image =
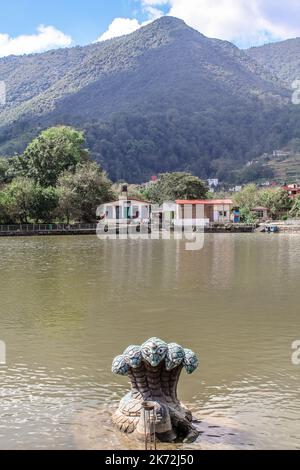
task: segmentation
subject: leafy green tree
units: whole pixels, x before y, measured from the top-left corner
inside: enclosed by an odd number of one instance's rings
[[[291,208],[291,200],[289,197],[287,192],[280,188],[281,189],[267,189],[259,191],[258,196],[258,201],[259,205],[266,207],[269,211],[270,215],[274,218],[279,211],[289,211]]]
[[[261,163],[255,163],[249,166],[245,166],[241,169],[234,172],[234,181],[239,184],[243,184],[264,179],[270,179],[274,177],[274,172],[271,167],[264,165]]]
[[[300,218],[300,196],[298,195],[293,201],[291,211],[290,209],[289,215],[294,218]]]
[[[146,199],[145,189],[140,185],[135,184],[131,184],[124,182],[117,182],[119,183],[114,183],[112,186],[112,190],[118,195],[122,194],[122,187],[127,186],[128,193],[128,197],[142,200]]]
[[[5,183],[7,183],[7,177],[8,167],[9,167],[7,159],[3,158],[0,157],[0,186]]]
[[[10,211],[11,203],[12,202],[10,196],[7,191],[0,191],[0,223],[3,224],[13,223],[14,222],[12,218],[11,217]]]
[[[13,157],[9,157],[7,160],[7,167],[6,178],[7,182],[11,182],[14,178],[21,177],[27,177],[27,168],[26,161],[23,154],[19,154],[21,155],[14,155]]]
[[[94,162],[89,162],[78,165],[74,173],[70,172],[65,172],[59,179],[58,185],[59,197],[59,211],[61,216],[69,222],[71,219],[84,222],[94,222],[96,219],[96,209],[101,203],[116,199],[115,195],[111,188],[111,183],[108,179],[105,172]]]
[[[75,171],[76,165],[89,159],[89,154],[83,147],[85,141],[83,133],[78,131],[73,128],[64,126],[61,126],[48,129],[44,131],[35,139],[29,144],[24,153],[24,171],[27,176],[44,187],[52,186],[56,186],[59,176],[65,171]]]
[[[5,158],[0,156],[0,185],[11,183],[14,178],[21,177],[27,177],[27,170],[25,161],[23,155],[14,155],[16,156]]]
[[[239,192],[235,195],[234,200],[236,205],[242,209],[242,208],[247,210],[248,212],[256,206],[258,205],[258,192],[257,188],[255,184],[248,184]]]
[[[241,207],[240,210],[240,221],[243,223],[249,224],[253,224],[254,223],[256,218],[254,214],[250,209],[245,207]]]
[[[32,219],[36,222],[48,223],[52,221],[55,216],[55,211],[57,210],[59,202],[59,194],[57,188],[51,187],[45,188],[39,185],[35,185],[33,189],[33,193],[32,204],[30,208],[30,215]]]
[[[69,224],[71,220],[81,220],[81,214],[80,209],[78,206],[78,197],[73,183],[73,179],[74,175],[67,172],[61,176],[59,182],[58,191],[59,201],[57,213],[59,218]]]
[[[153,202],[160,204],[167,200],[174,201],[177,199],[190,199],[188,200],[202,199],[206,198],[208,193],[208,189],[203,181],[189,173],[179,172],[175,172],[173,173],[167,173],[159,175],[158,181],[154,183],[149,183],[149,184],[145,192],[146,197]]]
[[[0,193],[0,219],[1,223],[29,223],[33,221],[36,222],[49,222],[53,220],[52,218],[58,205],[58,192],[54,187],[44,188],[34,183],[34,181],[23,177],[17,177],[10,184],[6,185]]]
[[[33,181],[27,178],[20,177],[13,180],[10,184],[6,186],[2,194],[2,201],[4,201],[6,218],[10,221],[17,223],[23,223],[25,224],[29,222],[32,211],[34,200],[35,185]]]

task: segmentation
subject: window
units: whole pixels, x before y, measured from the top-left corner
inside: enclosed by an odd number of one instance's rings
[[[131,208],[132,207],[124,207],[124,219],[128,219],[130,218]]]
[[[124,219],[128,219],[131,218],[131,212],[132,214],[131,207],[132,209],[131,202],[132,201],[128,201],[124,203],[123,211],[124,217]]]
[[[106,217],[109,219],[112,219],[113,217],[113,208],[112,206],[108,206],[107,209],[106,213]]]
[[[227,217],[227,211],[219,211],[219,216],[222,217]]]
[[[135,219],[139,218],[140,213],[139,211],[139,207],[137,206],[133,206],[131,215],[133,219],[134,218]]]

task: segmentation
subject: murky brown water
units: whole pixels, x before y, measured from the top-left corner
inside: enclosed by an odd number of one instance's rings
[[[300,237],[296,235],[224,235],[206,235],[205,248],[198,252],[186,252],[184,243],[171,241],[100,241],[95,237],[0,239],[0,338],[7,344],[7,367],[0,366],[0,448],[91,448],[102,449],[136,447],[111,428],[111,411],[128,386],[125,378],[113,376],[110,371],[111,359],[131,343],[139,343],[156,334],[167,341],[176,341],[198,352],[201,362],[199,370],[193,376],[181,375],[180,397],[192,406],[203,433],[198,442],[184,448],[300,448],[300,366],[291,365],[291,343],[300,338]]]

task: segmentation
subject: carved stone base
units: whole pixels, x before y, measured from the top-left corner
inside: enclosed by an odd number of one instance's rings
[[[129,346],[121,356],[116,357],[113,363],[112,371],[117,374],[129,376],[131,383],[131,391],[121,401],[118,409],[113,418],[114,422],[121,431],[128,434],[133,434],[137,437],[144,438],[146,427],[143,404],[150,401],[154,406],[153,421],[156,437],[160,442],[193,442],[199,436],[199,432],[192,422],[192,414],[179,400],[177,396],[177,387],[181,372],[183,368],[190,374],[198,367],[198,361],[196,356],[190,349],[185,349],[174,343],[168,344],[157,338],[151,338],[141,346]]]

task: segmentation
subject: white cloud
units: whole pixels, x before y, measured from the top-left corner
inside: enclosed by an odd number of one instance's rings
[[[137,19],[123,18],[115,18],[109,26],[106,32],[99,37],[97,41],[103,41],[117,37],[129,34],[134,32],[140,28],[159,18],[164,14],[157,6],[163,3],[168,3],[168,0],[161,0],[161,2],[157,2],[156,0],[150,0],[144,1],[142,0],[142,6],[144,13],[146,13],[148,20],[140,23]]]
[[[144,9],[147,14],[148,14],[149,20],[149,21],[153,21],[163,16],[164,15],[162,11],[160,9],[150,6],[146,6]]]
[[[161,8],[167,9],[167,14],[183,19],[186,23],[209,37],[214,37],[234,42],[243,48],[253,45],[258,45],[275,40],[281,40],[293,37],[300,36],[299,5],[299,0],[243,0],[139,0],[142,11],[148,15],[149,21],[153,20],[163,15]],[[132,32],[149,22],[139,23],[137,19],[118,18],[112,22],[106,33],[99,40],[107,39]]]
[[[188,24],[209,37],[214,37],[235,42],[242,46],[247,46],[260,44],[274,40],[279,40],[300,36],[299,8],[299,0],[258,0],[142,0],[143,5],[160,6],[167,3],[170,7],[168,14],[183,19]]]
[[[71,37],[66,35],[62,32],[52,26],[48,26],[40,25],[37,30],[37,34],[27,35],[21,35],[13,38],[6,34],[0,34],[0,57],[11,55],[18,55],[42,52],[46,50],[62,47],[70,46],[72,42]]]
[[[137,19],[121,18],[115,18],[111,24],[109,25],[108,29],[105,33],[101,35],[98,41],[103,41],[124,35],[126,35],[131,33],[139,29],[139,28],[143,25],[139,23]]]

